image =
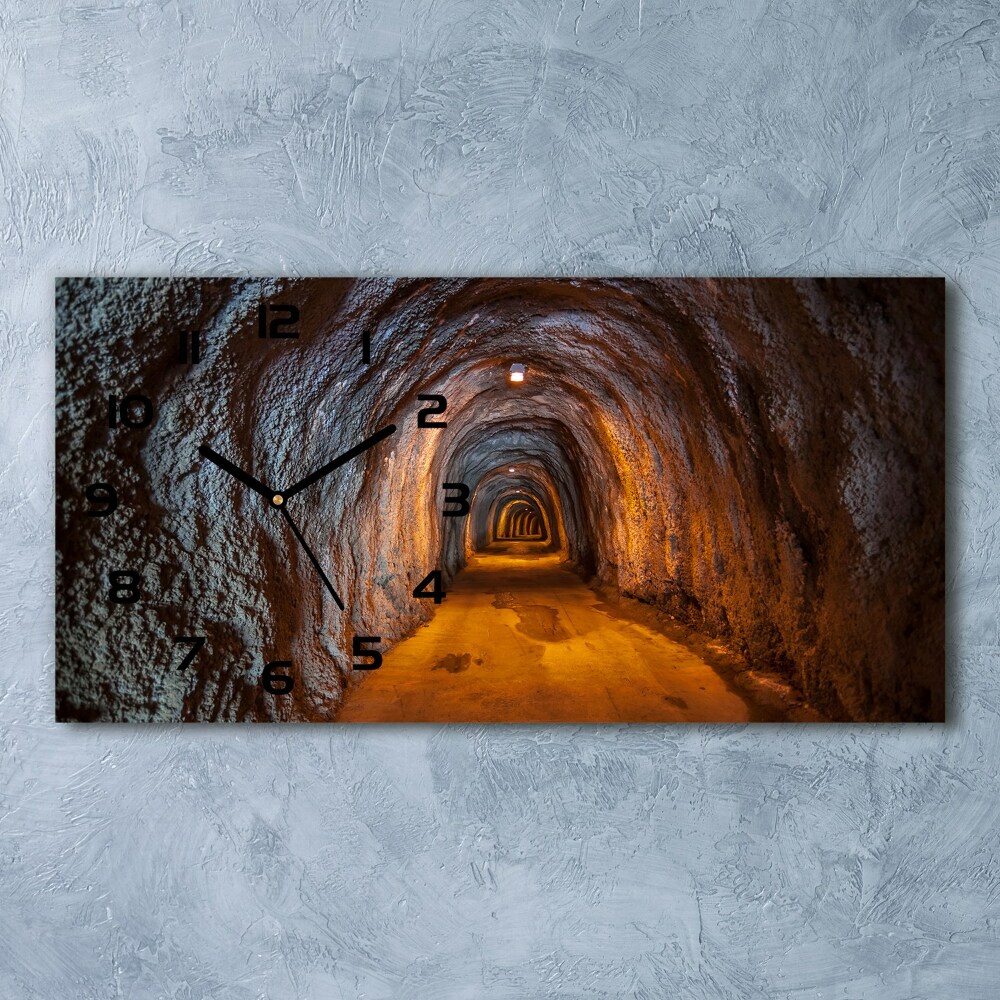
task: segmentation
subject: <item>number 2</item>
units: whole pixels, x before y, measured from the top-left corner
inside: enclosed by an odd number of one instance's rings
[[[421,394],[416,398],[420,401],[434,404],[419,411],[417,423],[418,428],[447,428],[447,422],[431,420],[429,416],[444,413],[447,407],[446,397],[434,394]]]

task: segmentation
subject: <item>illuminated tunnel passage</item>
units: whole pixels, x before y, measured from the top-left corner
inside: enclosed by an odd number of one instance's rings
[[[486,473],[480,481],[474,495],[466,548],[478,552],[492,543],[506,541],[535,541],[554,551],[560,551],[560,531],[558,525],[562,522],[557,491],[551,478],[540,465],[501,466]]]
[[[524,498],[516,495],[511,497],[506,497],[496,510],[493,533],[494,540],[539,540],[544,541],[547,535],[541,510],[534,498]]]
[[[610,605],[574,572],[560,539],[565,536],[576,553],[590,552],[595,542],[578,536],[591,523],[581,516],[580,487],[568,431],[553,421],[529,448],[525,437],[513,437],[525,446],[507,450],[507,463],[482,471],[474,490],[465,536],[465,566],[454,576],[449,593],[429,623],[396,646],[379,671],[350,688],[338,716],[340,721],[415,721],[449,719],[456,721],[669,721],[779,719],[793,714],[754,704],[732,689],[722,675],[686,644]],[[491,432],[488,437],[490,454],[505,437]],[[622,683],[621,664],[628,664],[627,681]],[[570,507],[569,517],[564,516],[562,497]]]
[[[349,691],[338,717],[344,722],[449,720],[472,722],[680,722],[712,719],[731,722],[766,721],[812,716],[752,702],[681,638],[670,638],[655,626],[607,603],[553,553],[539,552],[538,542],[501,540],[471,557],[432,621],[395,647],[382,668]]]
[[[204,626],[218,669],[164,685],[151,675],[107,677],[136,712],[156,717],[322,720],[369,717],[584,718],[756,719],[754,678],[830,719],[938,718],[943,710],[942,562],[935,556],[944,504],[935,447],[944,423],[932,406],[942,368],[926,318],[935,314],[937,292],[929,283],[599,279],[220,280],[193,285],[182,321],[204,331],[214,359],[183,373],[210,409],[169,413],[150,429],[142,456],[159,490],[193,515],[158,532],[199,551],[196,575],[186,584],[216,616]],[[289,502],[344,601],[342,612],[324,590],[280,517],[265,517],[231,479],[193,463],[182,475],[156,458],[212,440],[214,449],[267,482],[289,482],[389,424],[393,436]],[[176,328],[178,311],[151,287],[145,298],[121,292],[136,345],[159,343],[146,329]],[[272,344],[257,339],[257,309],[262,297],[296,302],[304,331],[298,341]],[[288,697],[267,697],[247,682],[245,664],[265,656],[291,660],[300,672]],[[158,380],[180,378],[178,368],[138,346],[130,371],[152,396]],[[378,636],[385,658],[380,671],[352,670],[354,638]],[[440,604],[414,595],[415,586],[437,572],[447,596]],[[468,513],[448,515],[444,483],[468,490]],[[701,636],[742,664],[731,676],[707,654]],[[134,548],[104,556],[164,565],[163,554]],[[447,408],[429,423],[418,417],[439,396]],[[188,627],[179,611],[165,637]],[[86,710],[91,690],[68,692]],[[904,369],[895,357],[922,359]]]
[[[531,541],[545,542],[549,539],[548,517],[543,507],[543,503],[532,494],[522,489],[514,489],[495,498],[491,506],[490,521],[492,525],[491,537],[492,541]]]

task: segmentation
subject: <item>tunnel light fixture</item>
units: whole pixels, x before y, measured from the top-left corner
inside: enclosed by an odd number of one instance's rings
[[[509,473],[514,473],[515,471],[515,467],[509,467],[508,470]]]
[[[519,363],[515,363],[511,365],[509,376],[511,383],[518,383],[523,382],[525,378],[526,368],[524,364]]]

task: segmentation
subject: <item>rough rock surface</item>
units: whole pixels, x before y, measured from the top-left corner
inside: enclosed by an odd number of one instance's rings
[[[136,498],[128,522],[110,517],[61,558],[74,584],[63,596],[61,622],[71,634],[60,679],[61,708],[68,717],[135,719],[328,719],[336,715],[354,633],[398,640],[430,612],[410,591],[434,567],[450,578],[496,528],[497,505],[522,490],[550,526],[551,543],[599,582],[664,609],[737,647],[752,665],[781,673],[827,716],[860,720],[941,719],[944,711],[943,282],[936,280],[404,280],[93,281],[60,283],[58,319],[66,347],[60,372],[59,486],[67,497],[83,483],[110,478],[110,453]],[[203,441],[279,490],[391,422],[399,427],[393,437],[290,502],[348,606],[344,615],[326,595],[277,511],[196,453]],[[113,433],[93,415],[103,396],[94,387],[125,393],[141,389],[161,406],[149,432]],[[156,599],[127,614],[94,597],[93,569],[101,564],[140,567]],[[263,342],[256,337],[257,303],[266,294],[299,304],[301,340]],[[214,668],[181,674],[169,669],[171,631],[207,633]],[[291,698],[264,695],[256,679],[265,660],[289,657],[301,673]],[[471,519],[442,517],[442,483],[463,481],[473,493]],[[194,367],[174,363],[175,330],[201,328],[206,360]],[[446,429],[419,428],[415,417],[426,392],[447,397]],[[526,382],[513,385],[506,376],[512,362],[527,364]],[[362,335],[370,336],[373,364],[361,362]],[[60,507],[61,528],[79,513],[69,502]]]

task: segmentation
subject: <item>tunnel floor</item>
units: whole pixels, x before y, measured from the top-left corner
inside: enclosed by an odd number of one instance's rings
[[[473,557],[455,580],[433,619],[386,653],[381,669],[352,680],[337,721],[576,722],[744,722],[776,719],[773,709],[763,714],[696,652],[627,614],[627,610],[608,605],[554,554],[538,552],[538,543],[494,543],[490,549]]]

